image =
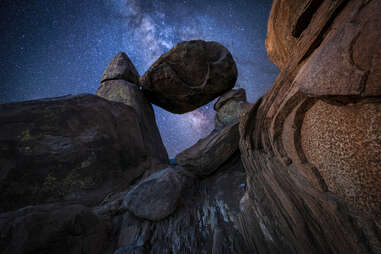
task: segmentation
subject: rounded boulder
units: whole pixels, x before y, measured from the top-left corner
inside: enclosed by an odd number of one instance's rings
[[[139,80],[144,93],[151,102],[173,113],[186,113],[206,104],[234,87],[238,74],[235,62],[230,52],[222,45],[216,42],[197,41],[186,41],[178,44],[168,52],[162,55]]]

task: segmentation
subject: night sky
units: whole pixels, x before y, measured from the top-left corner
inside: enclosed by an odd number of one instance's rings
[[[158,57],[179,42],[185,40],[199,39],[220,42],[230,50],[238,66],[239,77],[236,86],[246,89],[249,102],[255,102],[271,85],[279,70],[267,59],[264,43],[266,35],[267,21],[272,4],[272,0],[196,0],[192,1],[160,0],[43,0],[0,0],[0,76],[1,80],[0,103],[83,93],[96,93],[100,78],[106,66],[116,53],[123,51],[128,54],[141,76]],[[208,135],[214,126],[213,101],[211,103],[190,113],[179,115],[172,114],[154,106],[157,122],[164,142],[171,158],[193,144],[200,138]]]

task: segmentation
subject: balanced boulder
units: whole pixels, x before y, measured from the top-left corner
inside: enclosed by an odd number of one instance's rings
[[[207,42],[199,40],[182,42],[178,44],[168,52],[161,56],[149,69],[140,80],[144,93],[151,102],[173,113],[186,113],[206,104],[220,95],[234,87],[238,75],[235,62],[230,52],[223,46],[216,42]]]

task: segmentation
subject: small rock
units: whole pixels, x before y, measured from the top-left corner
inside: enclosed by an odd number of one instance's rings
[[[108,80],[113,80],[120,79],[128,81],[135,84],[138,84],[139,80],[139,74],[136,69],[135,67],[129,58],[124,52],[120,52],[113,58],[105,70],[101,78],[101,83],[102,83]]]

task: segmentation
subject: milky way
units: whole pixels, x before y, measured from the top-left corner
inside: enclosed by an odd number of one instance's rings
[[[142,75],[158,57],[179,42],[185,40],[200,39],[220,42],[231,51],[238,67],[239,77],[236,86],[246,88],[249,101],[254,102],[269,88],[278,72],[275,66],[267,60],[264,44],[267,22],[271,6],[271,0],[251,1],[223,1],[211,0],[177,1],[162,0],[157,1],[139,0],[86,0],[82,1],[68,0],[11,1],[2,0],[0,14],[0,27],[2,34],[0,41],[0,76],[2,80],[0,94],[0,102],[16,101],[81,93],[95,93],[99,85],[99,79],[104,69],[115,54],[122,50],[127,53]],[[200,138],[206,136],[213,129],[214,121],[213,101],[207,105],[187,114],[177,115],[169,113],[158,107],[154,107],[158,125],[168,152],[171,157],[193,144]]]

